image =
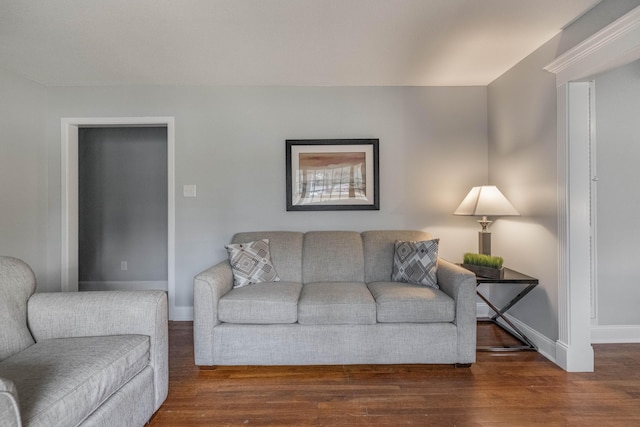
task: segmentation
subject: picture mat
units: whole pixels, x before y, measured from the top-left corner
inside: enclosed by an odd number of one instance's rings
[[[373,145],[365,144],[352,144],[345,145],[342,144],[338,145],[291,145],[291,199],[294,205],[369,205],[374,203],[374,158],[373,153],[374,149]],[[302,154],[304,167],[304,158],[309,159],[315,154],[333,154],[339,158],[340,153],[344,153],[347,157],[350,154],[359,156],[363,153],[365,164],[361,189],[355,197],[338,198],[335,194],[332,199],[331,194],[325,194],[312,201],[313,197],[302,198],[301,189],[302,185],[300,173],[301,169],[300,160]],[[350,181],[347,185],[356,184]],[[351,166],[357,166],[354,164],[346,163]],[[347,184],[342,183],[343,186]]]

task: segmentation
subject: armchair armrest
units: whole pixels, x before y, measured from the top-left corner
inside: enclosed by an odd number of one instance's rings
[[[218,316],[218,302],[221,297],[232,289],[233,285],[233,275],[231,267],[227,259],[194,276],[194,347],[195,361],[196,365],[212,365],[213,345],[213,328],[220,323]]]
[[[476,278],[474,274],[467,270],[457,265],[440,258],[438,261],[437,277],[440,288],[455,300],[456,306],[456,311],[455,322],[458,328],[458,354],[460,359],[460,363],[475,363],[476,349],[477,321],[476,292]]]
[[[8,427],[18,427],[22,426],[17,391],[13,382],[5,378],[0,377],[0,425]]]
[[[167,297],[164,291],[110,291],[109,292],[51,293],[36,293],[29,299],[27,309],[28,326],[36,342],[46,339],[91,336],[124,335],[133,334],[149,336],[150,341],[150,363],[153,367],[156,403],[156,410],[166,398],[168,390],[168,324]]]

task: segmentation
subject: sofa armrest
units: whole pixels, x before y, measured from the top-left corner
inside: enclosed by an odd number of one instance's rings
[[[150,336],[150,364],[154,368],[155,410],[166,399],[168,391],[168,325],[167,294],[162,291],[109,291],[107,292],[86,292],[70,293],[66,292],[46,293],[36,293],[28,301],[27,315],[29,328],[36,342],[46,339],[91,336],[126,335],[133,334]]]
[[[227,259],[196,275],[194,279],[194,347],[195,361],[196,365],[213,365],[213,328],[220,323],[218,316],[218,302],[221,297],[232,289],[233,285],[233,276],[231,267]]]
[[[458,329],[458,351],[459,363],[475,363],[476,349],[477,321],[476,290],[476,278],[474,274],[467,270],[457,265],[440,258],[438,261],[438,268],[437,273],[438,283],[441,289],[455,300],[456,306],[455,322]]]
[[[13,382],[5,378],[0,377],[0,426],[13,427],[18,427],[22,426],[17,391]]]

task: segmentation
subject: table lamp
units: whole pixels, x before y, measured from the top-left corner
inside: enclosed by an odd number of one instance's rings
[[[481,224],[482,229],[479,233],[479,253],[489,255],[491,254],[491,234],[488,228],[493,221],[487,219],[488,216],[510,216],[519,215],[519,213],[511,204],[496,186],[486,185],[473,187],[453,214],[455,215],[476,216],[482,216],[482,219],[476,221]]]

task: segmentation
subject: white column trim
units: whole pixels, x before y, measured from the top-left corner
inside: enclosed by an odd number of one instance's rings
[[[591,315],[591,263],[590,240],[591,229],[590,218],[590,154],[589,150],[590,126],[590,82],[571,82],[558,88],[558,163],[558,192],[561,197],[558,204],[558,225],[560,242],[559,255],[559,284],[565,284],[559,286],[559,335],[556,362],[565,369],[574,372],[590,372],[594,370],[593,352],[590,335]]]

